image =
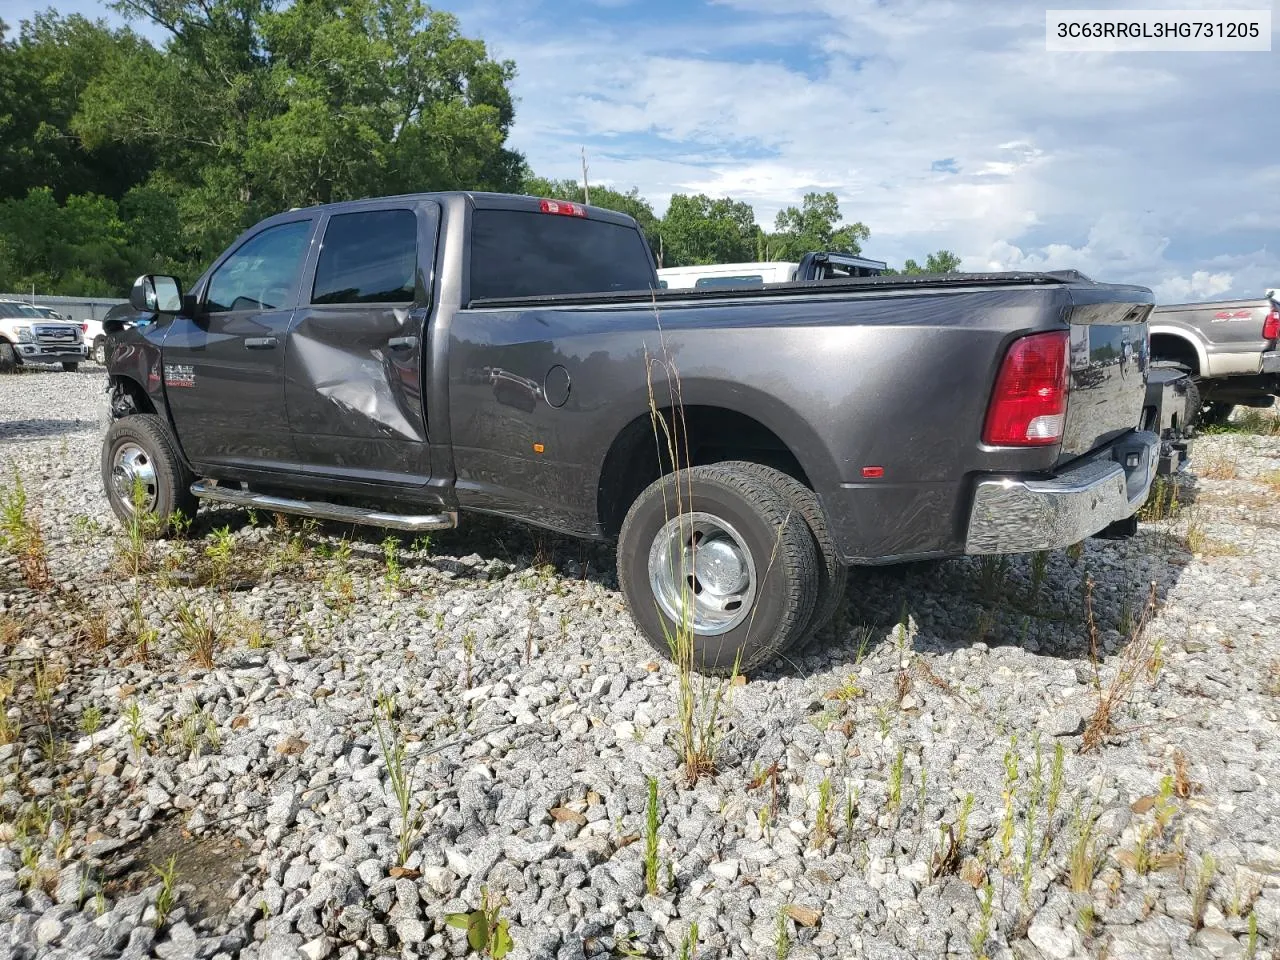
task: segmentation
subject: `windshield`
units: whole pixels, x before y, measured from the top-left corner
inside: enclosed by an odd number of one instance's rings
[[[0,302],[0,318],[6,318],[25,317],[29,315],[22,309],[22,305],[9,302]]]

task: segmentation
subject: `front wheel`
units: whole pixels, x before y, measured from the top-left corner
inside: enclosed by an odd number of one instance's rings
[[[800,637],[810,622],[820,581],[814,540],[804,519],[774,486],[731,464],[711,464],[671,473],[646,487],[629,510],[618,538],[618,579],[634,621],[652,646],[678,662],[703,672],[727,674],[736,668],[745,671],[763,664]]]
[[[18,364],[17,357],[12,345],[4,341],[0,341],[0,373],[10,373],[14,371]]]
[[[79,362],[62,362],[62,369],[66,372],[77,372],[79,368]]]
[[[93,361],[99,365],[105,366],[107,361],[106,350],[106,342],[105,337],[99,337],[94,341],[93,348]]]
[[[178,515],[193,518],[198,502],[189,489],[194,479],[181,462],[165,422],[153,414],[139,414],[116,420],[108,428],[102,447],[101,469],[107,496],[116,515],[125,526],[137,525],[146,532],[158,536],[167,532]],[[152,517],[153,523],[139,522]]]

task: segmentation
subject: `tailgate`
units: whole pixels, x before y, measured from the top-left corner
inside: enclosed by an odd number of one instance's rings
[[[1147,319],[1152,309],[1152,295],[1146,288],[1102,284],[1094,288],[1072,287],[1072,302],[1066,317],[1070,325],[1071,382],[1064,435],[1059,462],[1065,462],[1093,450],[1140,425],[1146,393],[1147,368],[1149,359]]]

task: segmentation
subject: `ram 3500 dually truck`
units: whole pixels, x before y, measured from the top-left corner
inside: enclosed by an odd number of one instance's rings
[[[126,521],[137,506],[165,518],[195,511],[198,498],[415,532],[454,527],[468,510],[501,515],[579,537],[617,541],[618,579],[639,630],[663,652],[672,636],[692,637],[696,666],[711,671],[752,668],[828,621],[844,591],[847,565],[1054,549],[1125,527],[1148,495],[1160,448],[1147,403],[1147,320],[1153,297],[1146,288],[1095,283],[1075,275],[1018,273],[830,280],[742,290],[660,291],[649,246],[630,217],[570,202],[457,191],[352,202],[289,211],[248,229],[184,294],[174,277],[142,276],[130,294],[136,317],[112,323],[108,373],[113,418],[102,448],[103,481],[115,512]]]

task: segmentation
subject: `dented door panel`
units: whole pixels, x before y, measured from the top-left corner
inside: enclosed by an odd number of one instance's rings
[[[401,203],[372,203],[356,207],[352,214],[380,216],[411,212],[416,218],[417,244],[412,303],[304,303],[295,313],[287,345],[285,389],[288,418],[300,460],[304,466],[322,474],[381,482],[426,484],[430,473],[422,376],[426,326],[430,313],[431,269],[439,212],[434,203]],[[332,273],[332,267],[320,267],[325,247],[323,238],[307,264],[304,299],[323,299],[317,287],[317,271]],[[334,236],[327,232],[336,218],[331,216],[321,225],[322,237]],[[355,279],[349,297],[359,296]]]

